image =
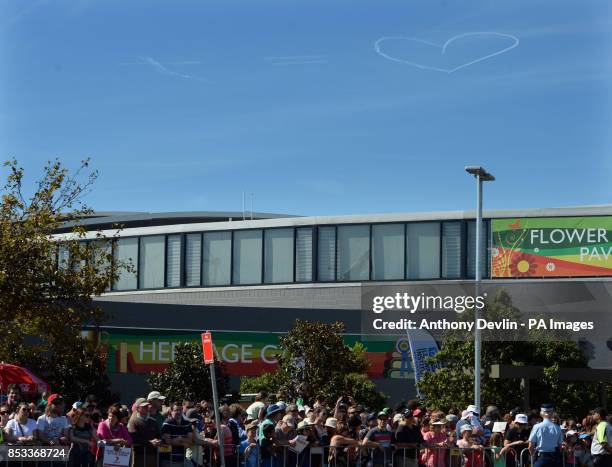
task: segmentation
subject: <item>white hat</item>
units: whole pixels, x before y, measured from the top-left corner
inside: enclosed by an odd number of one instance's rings
[[[149,393],[147,397],[147,400],[156,400],[154,399],[162,400],[162,401],[166,399],[166,397],[161,395],[160,392],[156,391],[153,391]]]
[[[309,420],[305,419],[300,422],[297,427],[297,430],[301,430],[301,429],[309,427],[313,425]]]
[[[514,421],[515,423],[526,424],[528,423],[528,418],[526,414],[517,414],[515,417]]]
[[[479,414],[480,413],[479,408],[475,405],[469,405],[466,410],[469,413]]]
[[[577,434],[577,432],[573,430],[570,430],[566,432],[566,436],[572,436]]]
[[[401,420],[402,418],[402,414],[398,414],[400,413],[396,414],[395,414],[393,418],[393,423],[395,423]]]
[[[337,428],[337,419],[333,417],[328,417],[325,422],[325,426],[328,427],[335,429]]]
[[[472,431],[472,426],[469,424],[463,424],[460,429],[460,433],[463,433],[465,431]]]
[[[445,425],[446,423],[444,421],[440,420],[436,420],[432,422],[431,425]],[[466,426],[465,424],[464,426]]]

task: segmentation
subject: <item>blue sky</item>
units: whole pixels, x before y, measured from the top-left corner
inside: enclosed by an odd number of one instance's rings
[[[18,158],[33,181],[47,159],[58,157],[72,169],[88,155],[101,174],[87,201],[94,209],[129,211],[242,210],[242,192],[255,194],[255,210],[313,215],[469,209],[475,204],[474,183],[462,170],[466,164],[482,164],[499,179],[486,187],[485,208],[549,207],[612,202],[612,41],[612,12],[608,1],[526,0],[420,0],[314,0],[98,1],[4,0],[0,5],[0,155]]]

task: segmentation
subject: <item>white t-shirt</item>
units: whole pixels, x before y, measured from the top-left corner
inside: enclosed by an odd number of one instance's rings
[[[11,429],[12,437],[25,437],[32,436],[35,429],[37,429],[37,425],[36,421],[28,418],[25,424],[19,423],[16,418],[12,418],[7,424],[5,428],[7,431]]]
[[[591,455],[601,455],[606,454],[606,452],[602,445],[603,443],[607,443],[609,447],[612,442],[612,425],[606,422],[601,421],[596,427],[591,446]]]
[[[265,407],[264,403],[260,401],[256,401],[251,404],[246,410],[247,415],[252,419],[258,419],[260,410]]]
[[[37,423],[37,430],[43,433],[48,439],[52,440],[56,440],[64,434],[62,432],[66,430],[71,426],[66,416],[49,417],[45,415],[43,415],[38,418]]]

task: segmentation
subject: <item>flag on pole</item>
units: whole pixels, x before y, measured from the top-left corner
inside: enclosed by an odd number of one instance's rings
[[[427,362],[427,359],[436,355],[439,350],[437,343],[429,333],[423,330],[415,329],[417,330],[407,330],[407,336],[409,344],[411,357],[415,378],[415,383],[417,390],[417,394],[420,398],[420,393],[418,389],[418,383],[422,378],[424,372],[431,371],[435,371],[440,365],[433,365]]]

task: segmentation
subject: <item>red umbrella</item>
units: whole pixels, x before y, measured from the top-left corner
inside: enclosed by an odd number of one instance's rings
[[[0,393],[8,393],[8,385],[12,384],[16,384],[20,387],[23,394],[30,395],[40,394],[44,392],[50,392],[50,385],[33,374],[25,368],[10,364],[0,363]]]

